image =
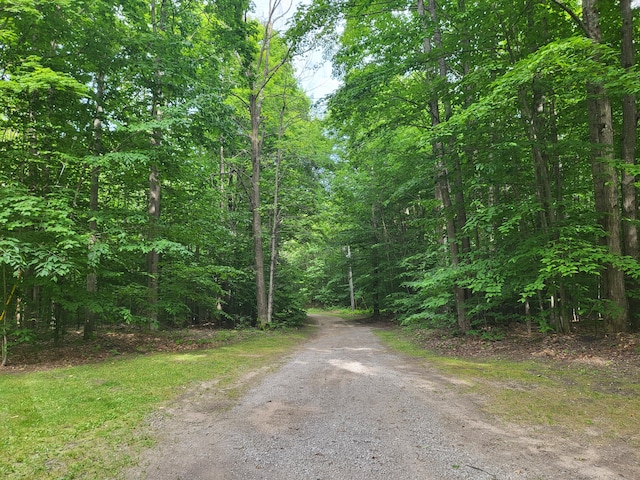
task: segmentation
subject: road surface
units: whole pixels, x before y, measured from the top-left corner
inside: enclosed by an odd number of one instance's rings
[[[472,399],[459,393],[460,389],[424,362],[393,353],[378,340],[370,325],[347,322],[337,317],[314,315],[319,332],[275,371],[261,375],[258,382],[231,405],[221,401],[213,388],[204,390],[196,398],[189,396],[155,425],[159,445],[144,455],[139,468],[129,473],[128,478],[156,480],[369,480],[600,479],[640,478],[640,470],[621,472],[606,466],[612,460],[590,445],[569,444],[549,434],[501,423],[484,415]]]

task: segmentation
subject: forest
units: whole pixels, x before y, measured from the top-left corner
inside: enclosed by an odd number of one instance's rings
[[[583,327],[600,334],[632,331],[640,328],[640,266],[638,262],[637,140],[639,77],[636,62],[639,8],[630,0],[439,0],[316,0],[300,5],[284,29],[273,28],[288,0],[272,0],[266,21],[256,18],[250,0],[1,0],[0,7],[0,258],[2,294],[3,363],[12,345],[46,340],[59,345],[71,329],[91,339],[102,327],[126,324],[154,329],[204,325],[229,328],[294,326],[303,322],[307,307],[360,309],[391,317],[401,324],[448,328],[464,335],[522,325],[531,330],[567,333]],[[316,105],[300,85],[294,61],[318,50],[330,61],[341,88]]]

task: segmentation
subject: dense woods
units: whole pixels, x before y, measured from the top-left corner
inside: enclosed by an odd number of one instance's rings
[[[287,47],[281,35],[251,17],[248,1],[45,1],[2,1],[0,17],[2,111],[0,115],[0,261],[5,312],[2,319],[5,344],[31,341],[41,334],[60,342],[67,328],[80,329],[91,338],[97,325],[127,323],[159,327],[210,323],[220,326],[251,325],[258,316],[255,273],[268,261],[256,257],[252,237],[268,240],[266,259],[271,258],[271,286],[279,285],[268,298],[270,317],[259,321],[299,322],[305,303],[297,291],[299,275],[278,252],[282,246],[304,233],[304,220],[317,202],[318,170],[328,158],[319,122],[311,116],[311,103],[297,84]]]
[[[344,264],[351,261],[359,305],[396,314],[403,322],[447,326],[470,333],[521,322],[537,330],[567,332],[580,323],[602,332],[621,332],[638,327],[638,279],[636,155],[637,125],[636,97],[640,84],[636,64],[638,10],[628,1],[568,1],[546,0],[498,1],[430,0],[365,2],[342,0],[316,0],[299,12],[291,37],[326,48],[344,84],[329,100],[329,120],[340,157],[330,189],[340,226],[333,245],[350,245],[351,258],[327,258],[321,299],[346,297]],[[335,276],[337,263],[343,264],[340,280]]]
[[[640,268],[638,264],[636,160],[638,71],[636,64],[639,10],[629,0],[411,1],[316,0],[299,9],[286,32],[273,29],[278,0],[264,24],[251,15],[249,0],[93,0],[6,0],[0,3],[0,263],[2,279],[4,346],[45,337],[59,343],[68,329],[80,329],[89,339],[100,325],[127,323],[155,328],[204,324],[231,326],[295,324],[303,318],[305,306],[350,306],[393,315],[402,322],[444,326],[471,333],[521,322],[534,330],[566,332],[581,324],[602,332],[621,332],[640,327]],[[297,81],[292,59],[312,48],[323,48],[343,82],[319,116]]]

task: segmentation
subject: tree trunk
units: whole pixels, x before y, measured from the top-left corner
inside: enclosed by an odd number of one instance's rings
[[[353,277],[353,271],[351,258],[351,250],[349,245],[347,245],[348,270],[348,282],[349,288],[350,302],[351,310],[355,312],[356,306]]]
[[[556,214],[554,206],[554,200],[553,189],[550,176],[548,156],[544,147],[546,143],[546,128],[543,115],[547,108],[547,103],[542,92],[534,78],[532,88],[533,92],[532,105],[530,105],[526,93],[523,88],[519,93],[520,104],[522,113],[522,119],[526,126],[527,135],[531,145],[532,161],[534,169],[536,196],[541,207],[540,212],[540,223],[543,231],[547,232],[556,222]]]
[[[103,100],[104,94],[104,74],[99,72],[96,76],[96,107],[93,125],[93,155],[96,157],[103,155],[102,132]],[[95,216],[98,210],[99,181],[100,171],[100,165],[94,165],[91,170],[90,191],[90,213],[92,217],[89,223],[90,236],[88,248],[90,252],[94,247],[97,241],[97,236],[98,228]],[[86,309],[83,335],[85,340],[88,340],[94,336],[97,315],[92,307]],[[87,293],[90,299],[94,300],[98,290],[97,271],[95,267],[90,265],[86,280],[86,287]]]
[[[623,177],[623,209],[625,220],[624,224],[625,242],[625,254],[637,258],[638,254],[638,235],[635,220],[637,220],[637,192],[635,184],[636,180],[635,176],[625,170]],[[637,113],[635,94],[626,94],[623,98],[622,160],[628,165],[635,165],[635,158],[637,127]],[[623,68],[628,71],[634,66],[633,19],[630,0],[621,0],[622,32],[621,60]]]
[[[252,168],[251,185],[250,204],[252,212],[252,230],[254,246],[254,257],[257,305],[257,321],[259,325],[265,325],[268,321],[268,314],[267,297],[265,281],[263,244],[262,223],[260,207],[260,183],[261,167],[262,139],[260,131],[261,119],[261,107],[262,101],[259,94],[251,94],[250,99],[251,133],[250,134]]]
[[[220,211],[225,212],[228,210],[228,199],[226,198],[225,183],[227,174],[226,169],[225,162],[224,149],[223,138],[221,134],[220,138],[219,157],[219,188],[220,198],[219,205]]]
[[[271,234],[271,243],[270,247],[271,251],[268,295],[267,304],[267,323],[271,323],[273,318],[275,286],[275,277],[278,258],[278,236],[277,227],[273,227]],[[279,222],[279,218],[273,220]],[[277,214],[274,213],[275,218]]]
[[[614,141],[611,102],[603,85],[591,83],[587,85],[587,102],[590,138],[592,145],[592,170],[594,185],[596,213],[606,236],[606,244],[610,255],[618,256],[622,254],[621,231],[621,218],[618,186],[619,182],[618,173],[614,165]],[[607,264],[603,277],[604,298],[609,302],[604,318],[606,332],[622,332],[627,330],[629,318],[624,276],[623,272],[611,264]],[[598,0],[582,0],[584,24],[590,38],[597,43],[601,43],[601,32],[599,22]]]
[[[282,95],[282,106],[279,117],[278,136],[278,145],[276,154],[275,169],[275,179],[273,203],[273,211],[270,248],[270,262],[267,318],[267,322],[271,323],[273,314],[275,285],[275,276],[279,252],[278,247],[279,228],[281,223],[281,214],[279,202],[280,169],[282,160],[282,152],[281,143],[284,133],[284,116],[286,108],[286,88]]]
[[[269,21],[265,27],[265,31],[255,69],[255,78],[250,80],[251,93],[249,99],[250,125],[250,135],[252,170],[251,182],[250,205],[252,212],[252,229],[254,245],[254,251],[257,317],[258,324],[264,326],[269,320],[269,311],[265,278],[262,224],[260,205],[260,182],[263,142],[262,121],[261,117],[264,89],[272,78],[274,72],[278,70],[287,60],[286,58],[273,67],[269,65],[271,50],[271,39],[273,35],[273,24]],[[273,17],[278,1],[271,8],[269,18]]]
[[[8,353],[8,340],[7,336],[8,328],[7,318],[8,314],[7,310],[10,300],[8,293],[8,290],[6,274],[6,263],[2,263],[3,289],[2,313],[0,315],[0,319],[2,331],[1,359],[0,366],[4,367],[6,365]]]
[[[624,254],[638,259],[638,234],[636,222],[638,205],[636,183],[636,176],[626,167],[623,172],[622,183],[623,229]],[[625,93],[623,97],[622,114],[622,126],[621,153],[623,162],[631,169],[635,164],[637,125],[637,109],[635,95]],[[621,9],[622,25],[621,61],[624,69],[628,71],[634,66],[633,18],[630,0],[621,0],[620,5]],[[634,329],[640,328],[640,322],[636,315],[640,308],[640,300],[633,298],[629,299],[631,321]],[[637,286],[637,281],[628,279],[633,287]]]
[[[456,232],[462,232],[467,223],[467,218],[463,172],[459,154],[454,157],[454,181],[456,209]],[[470,236],[467,232],[460,239],[461,252],[463,256],[462,260],[468,262],[468,256],[471,252],[471,240]],[[463,77],[468,76],[471,70],[470,63],[468,58],[464,58],[462,62],[462,73]],[[465,86],[464,104],[465,108],[469,107],[473,100],[469,93],[470,85]],[[464,49],[470,49],[471,43],[469,37],[472,33],[468,32],[463,35],[462,44]],[[469,162],[472,162],[474,155],[473,149],[467,145],[464,152]],[[463,15],[466,11],[466,4],[465,0],[458,0],[458,9]],[[473,295],[471,289],[465,287],[464,292],[465,301],[471,300]],[[475,246],[478,247],[478,241]],[[454,138],[451,142],[455,142]]]
[[[151,245],[155,241],[160,217],[161,193],[161,185],[158,159],[162,142],[162,130],[157,126],[153,131],[150,139],[152,152],[152,157],[149,175],[148,213],[149,221],[148,241]],[[159,277],[159,252],[153,247],[147,255],[147,284],[148,298],[147,315],[152,329],[158,327],[158,299]],[[156,56],[155,84],[152,93],[151,115],[153,120],[158,121],[162,120],[162,112],[161,108],[163,100],[162,85],[163,74],[160,57]],[[152,0],[151,7],[151,18],[153,34],[156,39],[159,33],[166,29],[166,0],[162,0],[160,4],[160,12],[157,11],[156,1]]]
[[[371,286],[373,313],[374,317],[380,317],[380,260],[379,247],[381,243],[380,239],[378,237],[378,217],[375,211],[380,209],[375,201],[371,207],[372,244],[371,253],[372,281]]]
[[[156,328],[158,321],[158,304],[159,272],[159,252],[153,247],[147,255],[147,268],[148,280],[147,284],[148,292],[148,308],[147,315],[151,322],[151,328]],[[155,164],[151,166],[149,177],[149,202],[148,206],[149,224],[148,242],[153,243],[157,236],[157,227],[160,216],[160,202],[161,188],[159,176],[158,166]]]
[[[436,193],[443,206],[443,213],[446,218],[446,232],[452,268],[457,269],[460,263],[459,254],[459,248],[456,236],[456,226],[447,169],[445,163],[445,149],[443,143],[438,141],[432,143],[432,148],[435,159],[435,169]],[[418,13],[422,19],[426,30],[429,30],[429,20],[435,27],[433,37],[433,42],[437,48],[441,48],[441,33],[439,27],[435,0],[428,0],[428,7],[429,19],[426,14],[424,0],[418,0]],[[465,303],[465,290],[455,282],[454,289],[458,328],[462,333],[467,332],[471,327],[470,322],[466,314]],[[429,101],[429,109],[433,128],[440,124],[439,98],[434,98]],[[446,81],[447,73],[444,57],[440,56],[438,60],[438,71],[434,73],[427,72],[427,82],[431,76],[437,76]],[[432,39],[425,34],[423,48],[425,54],[432,53]]]
[[[557,140],[554,133],[554,129],[548,126],[554,123],[552,104],[546,97],[539,84],[538,80],[534,78],[531,88],[531,95],[522,87],[519,92],[519,100],[522,119],[531,147],[532,163],[535,181],[536,197],[540,206],[539,215],[540,229],[551,239],[558,239],[555,229],[557,222],[556,200],[560,192],[559,170],[555,172],[558,177],[553,185],[547,144]],[[567,333],[571,330],[567,312],[567,296],[563,280],[559,275],[556,279],[559,288],[550,290],[550,317],[552,325],[558,332]],[[560,169],[557,160],[554,165],[554,169]]]

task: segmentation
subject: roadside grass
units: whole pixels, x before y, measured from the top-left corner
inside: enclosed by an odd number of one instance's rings
[[[271,365],[309,335],[309,330],[272,332],[253,332],[246,338],[239,337],[236,343],[213,349],[113,358],[104,362],[38,372],[1,375],[0,381],[0,479],[108,479],[121,478],[123,470],[135,463],[136,456],[143,447],[152,445],[153,441],[142,427],[150,414],[198,383],[210,380],[229,397],[237,394],[239,378],[253,370]]]
[[[596,367],[582,364],[576,365],[558,362],[536,360],[522,361],[494,360],[477,360],[443,356],[427,351],[412,341],[410,335],[398,329],[376,331],[377,335],[392,348],[409,356],[423,358],[440,371],[463,381],[451,386],[462,392],[477,395],[482,399],[482,408],[489,413],[512,423],[531,426],[552,426],[587,435],[591,442],[606,442],[614,438],[627,440],[631,445],[640,447],[640,379],[620,374],[611,366]]]

